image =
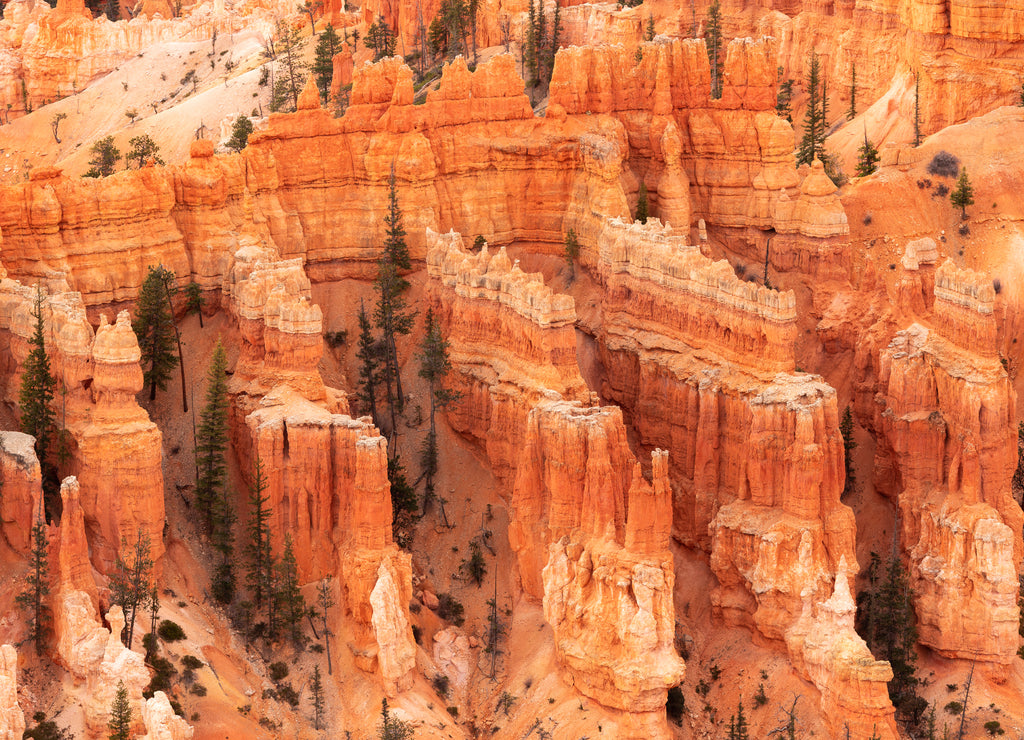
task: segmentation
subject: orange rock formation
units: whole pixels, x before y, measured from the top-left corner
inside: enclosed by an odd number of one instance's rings
[[[1018,569],[1024,547],[1021,540],[1022,511],[1011,495],[1010,480],[1017,463],[1016,394],[998,357],[991,281],[981,275],[960,270],[947,261],[936,272],[933,329],[916,324],[898,333],[881,355],[875,425],[880,437],[875,458],[875,488],[897,499],[902,549],[909,560],[921,642],[947,656],[1008,664],[1016,654]]]
[[[94,336],[80,294],[69,292],[64,288],[44,295],[43,312],[47,336],[54,339],[47,347],[53,373],[62,389],[57,422],[72,438],[66,472],[76,476],[81,486],[92,563],[101,573],[110,573],[123,537],[133,542],[140,532],[151,541],[151,553],[158,573],[163,552],[164,513],[161,432],[135,400],[135,394],[142,389],[142,373],[139,366],[140,352],[127,312],[122,312],[113,326],[103,317]],[[0,284],[0,333],[5,334],[19,369],[27,354],[35,323],[32,314],[37,291],[5,278]],[[17,398],[21,369],[8,376],[6,397]]]
[[[41,493],[41,475],[39,463],[34,450],[34,438],[18,432],[0,432],[0,478],[3,482],[3,495],[0,499],[0,536],[14,552],[27,555],[31,547],[31,524],[40,515]]]

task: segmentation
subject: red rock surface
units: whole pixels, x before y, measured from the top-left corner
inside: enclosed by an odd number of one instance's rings
[[[0,437],[0,478],[3,482],[3,495],[0,499],[0,536],[14,552],[27,556],[31,548],[31,524],[40,515],[41,493],[41,473],[39,463],[34,451],[34,438],[19,432],[1,432]]]

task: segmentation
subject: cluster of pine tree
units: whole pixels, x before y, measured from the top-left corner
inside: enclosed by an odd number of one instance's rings
[[[532,88],[543,88],[550,84],[556,53],[559,47],[561,30],[560,7],[556,2],[551,27],[549,32],[543,0],[530,0],[529,11],[529,18],[524,46],[523,59],[528,75],[527,84]]]
[[[719,0],[713,0],[708,9],[705,24],[705,41],[711,72],[711,98],[716,99],[721,98],[723,83],[723,40],[721,10]]]
[[[427,41],[431,55],[450,59],[460,54],[469,55],[469,40],[472,44],[473,62],[477,60],[476,37],[476,27],[479,8],[479,0],[443,0],[437,14],[431,22],[427,34]]]

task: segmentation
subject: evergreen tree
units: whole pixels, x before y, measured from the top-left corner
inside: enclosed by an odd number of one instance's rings
[[[653,15],[649,15],[646,27],[645,34],[645,40],[649,42],[653,41],[656,35],[656,30]]]
[[[243,114],[238,117],[235,121],[232,128],[232,134],[226,145],[235,152],[241,152],[247,145],[248,138],[254,129],[251,119]]]
[[[722,94],[722,81],[721,77],[722,65],[722,45],[723,41],[721,12],[719,0],[713,0],[707,12],[705,27],[705,36],[706,46],[711,72],[711,98],[718,99]]]
[[[547,79],[547,71],[546,71],[549,49],[549,40],[547,37],[547,20],[543,0],[538,0],[538,4],[536,18],[536,49],[538,73],[538,84],[544,83]]]
[[[412,524],[419,509],[418,503],[414,487],[409,483],[399,456],[396,455],[388,461],[388,475],[393,512],[393,538],[399,546],[405,549],[410,549],[412,542]],[[444,498],[440,504],[444,505]]]
[[[208,384],[205,407],[201,413],[196,443],[197,478],[196,491],[196,502],[206,530],[212,533],[214,522],[214,507],[227,481],[227,469],[225,457],[228,443],[228,404],[226,375],[227,355],[219,340],[215,348],[207,376]]]
[[[137,530],[137,538],[129,553],[127,562],[118,552],[115,564],[115,571],[111,577],[110,582],[113,603],[121,607],[124,613],[125,621],[123,640],[126,646],[131,650],[134,634],[135,620],[140,608],[146,609],[154,587],[152,575],[153,561],[151,557],[151,541],[141,527]],[[120,550],[128,549],[128,541],[123,536]]]
[[[570,228],[565,237],[564,242],[564,247],[563,252],[565,260],[570,272],[570,280],[574,280],[575,276],[575,261],[579,253],[579,245],[577,236],[575,230]]]
[[[649,217],[649,210],[647,189],[645,183],[641,181],[639,188],[635,220],[642,224],[646,224]]]
[[[839,427],[844,443],[845,473],[845,480],[843,496],[853,492],[856,483],[855,474],[853,467],[852,454],[857,445],[853,438],[853,422],[851,408],[847,406],[841,419]]]
[[[461,397],[461,393],[442,387],[451,369],[447,342],[442,335],[439,323],[435,320],[432,310],[428,310],[426,317],[426,330],[421,347],[419,376],[428,382],[430,395],[429,430],[424,443],[422,458],[423,476],[425,480],[424,508],[434,497],[434,477],[438,469],[438,453],[436,427],[436,410],[446,408]],[[443,525],[448,526],[447,518],[442,504],[441,510]]]
[[[956,186],[950,194],[951,203],[955,207],[961,208],[962,219],[966,219],[966,207],[974,204],[973,191],[973,187],[969,181],[967,173],[966,166],[961,169]]]
[[[386,237],[382,255],[378,261],[378,274],[375,284],[379,296],[374,315],[374,324],[382,330],[382,339],[384,360],[383,379],[391,417],[391,428],[389,432],[389,453],[395,454],[394,440],[397,434],[396,414],[403,410],[404,400],[396,343],[396,336],[410,334],[416,314],[409,309],[405,295],[410,285],[400,272],[411,270],[411,261],[405,239],[406,233],[402,224],[402,213],[399,207],[394,169],[393,165],[389,180],[389,201],[388,212],[385,217]]]
[[[391,716],[386,698],[382,699],[381,722],[378,729],[379,735],[379,740],[410,740],[414,734],[411,725],[407,722],[403,721]]]
[[[146,133],[128,140],[131,148],[126,156],[126,166],[134,162],[137,169],[141,169],[149,159],[153,160],[155,164],[164,165],[165,163],[159,155],[159,147],[153,139]]]
[[[285,546],[281,559],[277,565],[276,595],[282,626],[287,629],[293,641],[297,643],[302,639],[302,620],[306,613],[305,605],[300,586],[296,560],[293,549],[291,534],[285,534]]]
[[[119,0],[107,0],[104,6],[104,11],[107,17],[111,21],[116,21],[120,20],[121,16],[120,4]]]
[[[249,566],[247,576],[247,584],[252,591],[257,609],[263,606],[264,598],[273,601],[273,589],[269,587],[273,580],[272,572],[273,568],[270,538],[269,523],[271,512],[269,496],[266,492],[268,484],[260,457],[256,456],[252,474],[252,482],[249,487],[250,520],[248,527],[249,538],[245,549],[249,559]]]
[[[850,105],[846,115],[851,120],[857,116],[856,103],[856,64],[854,61],[851,68],[850,91]]]
[[[200,328],[203,328],[203,321],[202,310],[205,304],[205,298],[203,294],[201,286],[195,281],[191,281],[186,287],[185,291],[186,295],[186,311],[190,314],[196,314],[199,320]]]
[[[330,636],[332,633],[329,626],[328,610],[335,605],[334,597],[327,579],[323,579],[318,583],[317,590],[317,604],[319,611],[317,615],[321,621],[328,663],[328,674],[332,675],[332,664],[330,646]]]
[[[547,62],[545,66],[545,81],[549,86],[553,75],[555,59],[559,45],[559,37],[561,33],[560,6],[556,1],[554,9],[551,31],[551,37],[547,45]]]
[[[749,740],[749,733],[747,721],[743,709],[742,700],[738,705],[737,714],[732,716],[730,723],[729,740]]]
[[[46,598],[49,594],[48,539],[42,511],[39,511],[31,530],[31,543],[29,571],[26,577],[24,590],[16,596],[16,603],[29,613],[29,639],[35,643],[37,653],[41,654],[45,624],[50,620]]]
[[[23,364],[23,372],[19,394],[20,418],[20,429],[35,438],[34,450],[40,463],[43,480],[47,519],[55,518],[59,510],[59,500],[57,496],[56,474],[49,461],[49,447],[55,419],[55,414],[51,407],[56,387],[56,380],[52,374],[45,347],[43,299],[42,289],[37,283],[36,294],[31,314],[34,321],[34,330],[29,342],[31,349]]]
[[[878,162],[880,158],[877,148],[873,145],[867,137],[865,129],[864,142],[858,151],[858,161],[856,171],[856,175],[859,177],[867,176],[876,171]]]
[[[808,63],[807,93],[808,97],[804,123],[804,130],[797,156],[797,165],[806,164],[810,165],[814,159],[819,158],[823,152],[821,147],[824,140],[824,117],[822,107],[820,81],[820,62],[816,52],[812,51]]]
[[[311,699],[313,704],[314,716],[314,730],[320,730],[323,722],[324,704],[324,695],[323,684],[319,665],[315,665],[313,677],[311,683]]]
[[[779,68],[780,80],[777,96],[776,114],[780,117],[792,122],[791,106],[792,94],[792,90],[794,82],[791,78],[781,82],[782,67]]]
[[[477,34],[477,24],[480,0],[469,0],[466,4],[467,12],[469,34],[472,41],[473,49],[473,62],[474,66],[478,63],[477,44],[476,38]]]
[[[360,364],[359,369],[358,397],[364,409],[369,414],[377,425],[377,389],[381,379],[381,347],[379,342],[373,337],[371,324],[361,300],[358,319],[360,331],[356,356]]]
[[[373,62],[395,55],[396,38],[390,27],[385,22],[383,17],[379,17],[368,29],[364,38],[365,47],[374,53]]]
[[[151,266],[140,290],[133,328],[137,336],[141,352],[141,362],[144,372],[144,383],[150,385],[150,401],[154,400],[157,389],[165,390],[173,370],[180,363],[172,348],[172,333],[175,328],[167,294],[167,285],[173,281],[174,273],[159,265]]]
[[[278,20],[275,27],[277,58],[276,78],[270,110],[275,111],[286,108],[290,111],[296,110],[298,98],[305,84],[308,69],[302,58],[302,47],[304,43],[299,29],[286,22]]]
[[[538,83],[538,76],[537,53],[538,48],[537,29],[537,19],[538,11],[534,0],[529,0],[528,21],[523,59],[525,65],[528,72],[526,82],[531,88]]]
[[[915,86],[914,91],[915,95],[914,104],[914,146],[916,147],[920,145],[921,141],[920,118],[919,93],[919,75],[915,72]]]
[[[90,149],[92,156],[89,162],[90,166],[84,176],[93,178],[106,177],[113,174],[116,166],[121,157],[121,153],[114,144],[114,137],[111,135],[97,140]]]
[[[329,102],[330,88],[333,76],[333,57],[340,52],[342,43],[341,39],[337,34],[332,24],[328,23],[325,29],[321,34],[317,42],[312,70],[321,98],[321,102],[325,105]]]
[[[131,739],[132,710],[129,702],[128,693],[123,680],[119,680],[114,699],[110,709],[108,722],[109,740],[127,740]]]

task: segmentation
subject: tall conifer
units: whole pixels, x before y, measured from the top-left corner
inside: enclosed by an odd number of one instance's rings
[[[168,300],[166,284],[173,281],[175,274],[161,265],[150,267],[139,294],[133,328],[137,336],[141,352],[141,364],[143,369],[144,383],[150,387],[150,401],[155,399],[157,389],[165,390],[174,368],[178,365],[179,361],[173,350],[174,321]]]

